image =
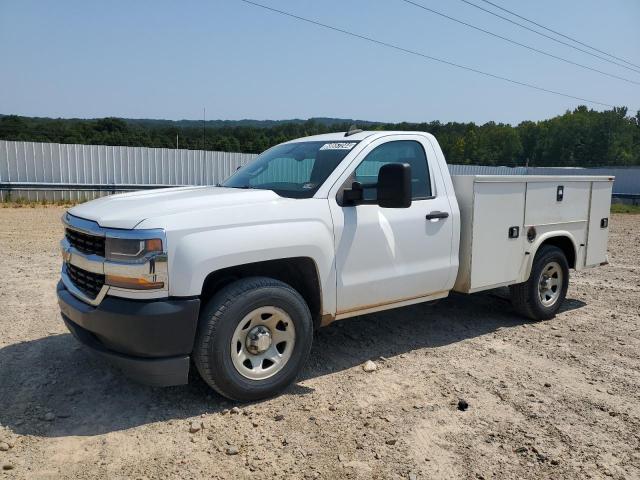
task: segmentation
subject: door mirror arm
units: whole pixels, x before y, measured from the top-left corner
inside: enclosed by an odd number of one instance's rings
[[[342,206],[355,206],[363,202],[364,197],[363,186],[360,182],[354,181],[351,186],[351,188],[347,188],[343,191],[342,200]]]

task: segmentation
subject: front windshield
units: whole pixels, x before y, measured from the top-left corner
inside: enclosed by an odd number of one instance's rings
[[[222,184],[223,187],[242,188],[269,189],[284,197],[297,198],[311,198],[338,165],[358,142],[354,141],[338,142],[316,141],[307,141],[278,145],[268,150],[240,169]]]

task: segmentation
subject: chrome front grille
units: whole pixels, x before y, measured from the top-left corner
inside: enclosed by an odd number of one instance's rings
[[[105,275],[89,272],[70,264],[66,264],[66,268],[67,274],[75,286],[79,289],[86,295],[92,299],[97,297],[103,286],[105,281]]]
[[[81,218],[65,213],[62,218],[65,228],[65,234],[60,243],[63,265],[61,277],[66,288],[77,298],[93,306],[99,305],[107,294],[127,298],[162,298],[168,296],[168,258],[166,250],[146,257],[141,261],[134,262],[112,261],[107,259],[105,254],[106,238],[129,238],[137,240],[161,239],[163,246],[167,244],[164,230],[158,229],[133,230],[116,229],[101,227],[97,222]],[[164,287],[143,292],[116,286],[110,286],[107,282],[108,276],[134,278],[143,278],[153,282],[162,282]]]
[[[82,253],[90,255],[96,255],[101,257],[105,257],[105,237],[87,234],[79,231],[66,228],[65,231],[65,235],[71,246],[72,246]]]

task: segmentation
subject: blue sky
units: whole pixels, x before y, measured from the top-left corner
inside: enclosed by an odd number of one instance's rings
[[[208,119],[279,119],[321,116],[387,121],[496,121],[514,123],[527,119],[549,118],[583,103],[513,85],[381,47],[259,9],[236,0],[180,1],[111,1],[107,2],[0,0],[0,113],[40,116],[89,118],[107,116],[140,118],[199,119],[205,106]],[[257,0],[271,6],[407,48],[529,83],[610,104],[640,108],[640,86],[616,80],[530,52],[412,7],[399,0]],[[510,0],[493,1],[557,30],[640,65],[640,3],[636,0]],[[416,0],[427,6],[552,53],[640,82],[640,75],[560,45],[491,16],[457,0]]]

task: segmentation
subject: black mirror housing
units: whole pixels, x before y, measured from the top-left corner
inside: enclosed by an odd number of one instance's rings
[[[391,163],[382,166],[379,170],[377,188],[377,202],[381,208],[407,208],[411,206],[412,200],[411,171],[411,166],[407,163]]]

